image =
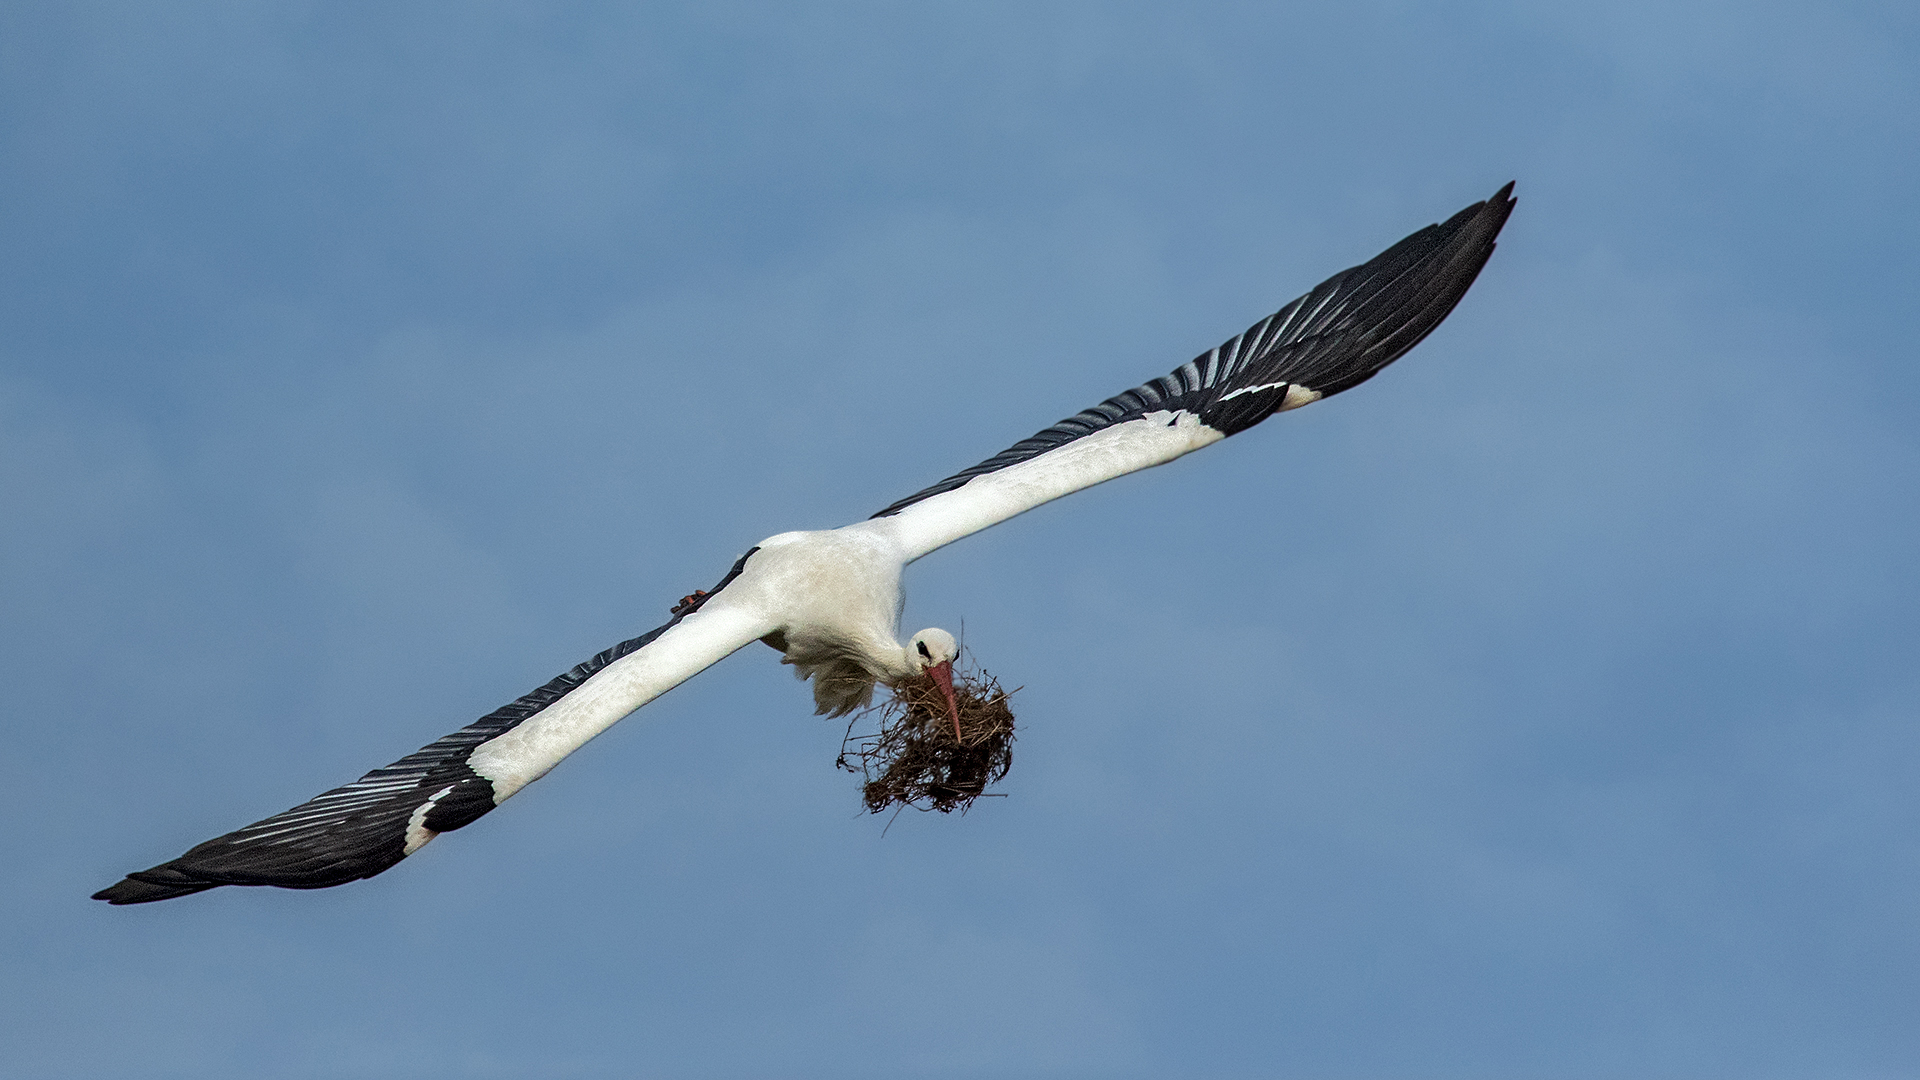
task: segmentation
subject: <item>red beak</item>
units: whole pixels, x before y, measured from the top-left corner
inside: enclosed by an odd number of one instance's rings
[[[946,699],[953,724],[957,743],[962,741],[960,721],[952,679],[952,661],[945,661],[926,669],[943,693]]]

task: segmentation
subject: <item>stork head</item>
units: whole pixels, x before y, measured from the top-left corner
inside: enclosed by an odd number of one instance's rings
[[[951,634],[941,629],[931,628],[916,633],[906,647],[909,662],[916,671],[925,671],[942,691],[948,704],[957,742],[961,740],[960,719],[952,681],[952,666],[958,655],[958,644]]]
[[[957,640],[948,632],[937,628],[929,628],[916,633],[907,645],[908,660],[914,670],[928,670],[943,664],[949,667],[958,655]]]

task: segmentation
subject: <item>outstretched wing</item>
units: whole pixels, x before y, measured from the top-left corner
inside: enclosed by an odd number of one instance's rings
[[[720,599],[723,588],[742,572],[751,550],[713,591],[680,611],[665,625],[602,652],[480,720],[350,784],[330,790],[298,806],[192,848],[181,857],[129,876],[92,897],[118,905],[164,900],[226,885],[269,885],[304,889],[323,888],[377,875],[439,835],[472,823],[619,719],[772,629],[761,617]]]
[[[1413,233],[1372,260],[1335,275],[1226,343],[1161,377],[1057,423],[992,457],[889,506],[876,515],[913,558],[1065,494],[1167,461],[1253,426],[1269,416],[1356,387],[1404,354],[1440,324],[1464,295],[1494,250],[1495,242],[1515,203],[1510,182],[1490,199],[1467,207],[1445,222]]]

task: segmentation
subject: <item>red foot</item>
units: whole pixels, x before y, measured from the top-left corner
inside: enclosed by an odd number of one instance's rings
[[[684,597],[670,610],[670,614],[676,616],[681,615],[695,609],[709,594],[703,590],[696,590],[693,594]]]

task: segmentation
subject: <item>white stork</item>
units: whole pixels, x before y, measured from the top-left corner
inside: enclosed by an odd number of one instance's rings
[[[1343,271],[1220,346],[1163,376],[1057,423],[995,455],[842,529],[776,534],[748,551],[711,591],[686,598],[665,625],[608,649],[475,723],[299,806],[196,846],[177,859],[131,875],[93,897],[119,906],[168,899],[231,884],[320,889],[379,874],[445,832],[465,827],[541,776],[609,726],[756,639],[773,644],[812,681],[819,712],[841,715],[869,701],[876,683],[890,686],[926,671],[948,687],[957,643],[945,630],[925,629],[903,644],[896,638],[904,567],[947,544],[1070,493],[1175,459],[1251,427],[1275,413],[1307,405],[1362,383],[1417,344],[1449,314],[1483,268],[1514,205],[1511,182],[1492,197],[1407,237],[1366,264]]]

